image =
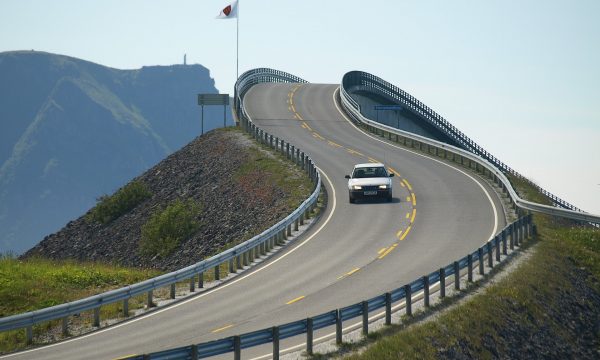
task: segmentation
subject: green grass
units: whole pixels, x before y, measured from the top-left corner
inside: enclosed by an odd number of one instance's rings
[[[88,221],[95,221],[102,224],[106,224],[114,220],[133,209],[136,206],[152,195],[145,184],[139,181],[133,181],[126,185],[110,196],[106,195],[101,196],[98,200],[98,204],[93,208],[87,216]]]
[[[202,207],[191,199],[186,201],[177,200],[164,209],[154,213],[146,223],[142,227],[139,249],[142,254],[148,257],[158,256],[162,258],[171,255],[179,245],[181,241],[187,238],[200,228],[201,224],[198,219],[201,214]]]
[[[96,263],[77,263],[73,261],[57,261],[33,258],[26,260],[19,260],[9,257],[2,257],[0,261],[0,317],[31,311],[72,301],[138,282],[159,275],[159,271],[149,270],[131,269]],[[24,331],[4,332],[0,333],[0,351],[4,352],[23,347],[25,342]],[[102,318],[116,316],[121,310],[121,303],[102,307],[101,314]],[[56,321],[34,327],[34,334],[38,334],[56,325]],[[137,308],[135,299],[130,302],[130,309]],[[86,319],[90,317],[81,315]]]
[[[434,359],[447,357],[453,352],[442,352],[449,349],[471,358],[488,359],[496,357],[489,344],[495,344],[499,354],[506,354],[511,343],[505,339],[514,331],[535,335],[543,328],[556,339],[569,344],[577,344],[579,335],[565,330],[565,325],[546,315],[551,311],[558,312],[563,311],[559,298],[575,292],[571,274],[574,268],[583,269],[591,273],[585,284],[599,293],[600,265],[600,230],[576,226],[571,222],[542,215],[533,215],[538,229],[537,247],[531,258],[506,278],[487,288],[482,295],[476,296],[440,315],[436,320],[412,325],[392,325],[352,348],[368,345],[363,353],[346,356],[350,359]],[[522,197],[538,202],[549,203],[547,199],[524,181],[511,178],[512,183]],[[345,351],[318,357],[329,358],[343,355]],[[516,343],[528,339],[511,339]],[[595,335],[600,339],[600,334]]]

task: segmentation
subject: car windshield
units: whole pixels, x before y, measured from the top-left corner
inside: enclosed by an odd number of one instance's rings
[[[362,168],[357,168],[355,169],[352,177],[355,178],[365,178],[384,177],[388,177],[387,173],[383,167],[360,167]]]

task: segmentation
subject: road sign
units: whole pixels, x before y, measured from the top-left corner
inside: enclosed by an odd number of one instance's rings
[[[229,94],[198,94],[198,103],[201,107],[201,134],[205,133],[204,132],[204,105],[223,105],[223,110],[224,128],[226,125],[226,106],[229,105]]]
[[[229,105],[229,94],[198,94],[198,105]]]
[[[398,105],[375,105],[374,108],[376,110],[401,110],[403,109],[402,106]]]

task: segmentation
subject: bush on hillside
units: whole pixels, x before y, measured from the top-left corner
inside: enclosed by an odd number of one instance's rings
[[[139,248],[142,255],[164,257],[170,255],[178,247],[181,242],[190,236],[199,229],[201,225],[198,219],[201,213],[201,206],[191,200],[185,201],[177,200],[166,208],[152,215],[150,219],[142,226]]]
[[[100,197],[96,206],[88,215],[88,220],[96,221],[105,224],[109,223],[131,210],[146,199],[152,195],[151,193],[145,184],[139,181],[133,181],[117,191],[117,192],[110,196],[106,195]]]

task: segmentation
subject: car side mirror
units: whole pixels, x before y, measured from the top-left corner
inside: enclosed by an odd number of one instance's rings
[[[390,173],[389,176],[389,177],[393,177],[396,175],[394,173]]]
[[[347,179],[350,179],[351,178],[350,175],[345,175],[346,180]]]

